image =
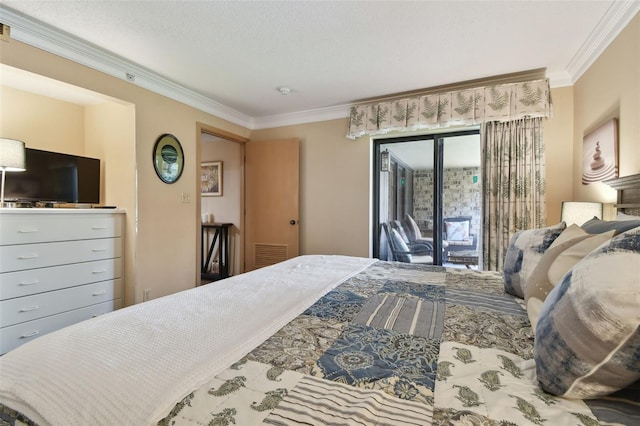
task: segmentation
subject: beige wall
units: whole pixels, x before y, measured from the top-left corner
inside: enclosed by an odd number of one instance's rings
[[[623,176],[640,173],[640,15],[639,13],[574,85],[574,119],[573,198],[580,201],[616,202],[616,192],[603,183],[581,185],[582,158],[583,154],[583,137],[613,117],[618,118],[619,140],[619,175]]]
[[[67,154],[78,155],[85,155],[84,118],[84,107],[4,86],[0,86],[0,136],[24,141],[28,148],[51,150]]]
[[[562,201],[570,201],[574,198],[572,194],[573,188],[573,142],[573,86],[552,89],[553,117],[544,121],[544,134],[546,173],[546,197],[547,225],[554,224],[560,222]]]

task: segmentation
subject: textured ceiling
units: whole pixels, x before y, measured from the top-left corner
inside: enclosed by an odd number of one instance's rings
[[[251,1],[233,2],[211,1],[29,1],[1,0],[5,9],[69,34],[192,91],[252,118],[275,116],[352,104],[360,100],[469,80],[545,67],[553,85],[571,84],[579,71],[590,43],[611,35],[597,32],[615,32],[605,24],[614,18],[622,3],[633,5],[624,10],[638,11],[638,2],[592,1],[318,1]],[[291,93],[285,97],[276,89],[281,86],[291,87]]]

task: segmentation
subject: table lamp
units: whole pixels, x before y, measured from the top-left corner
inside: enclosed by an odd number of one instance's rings
[[[5,176],[5,172],[14,172],[25,171],[25,142],[7,138],[0,138],[0,169],[2,172],[2,176],[0,198],[0,207],[4,207]]]

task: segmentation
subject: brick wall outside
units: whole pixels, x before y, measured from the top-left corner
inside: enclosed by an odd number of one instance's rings
[[[447,168],[444,172],[443,184],[444,188],[443,203],[443,217],[472,216],[471,233],[478,235],[481,223],[481,183],[479,167],[466,167],[464,168]],[[414,174],[414,218],[422,229],[433,229],[431,221],[433,213],[433,170],[416,170]],[[478,177],[477,183],[473,183],[473,175]]]

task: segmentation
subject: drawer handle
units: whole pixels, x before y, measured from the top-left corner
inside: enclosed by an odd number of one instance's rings
[[[18,256],[18,259],[21,260],[25,260],[38,258],[40,256],[36,253],[32,253],[34,254],[24,255]]]
[[[94,226],[93,225],[92,230],[104,230],[108,228],[105,226]]]
[[[39,334],[39,331],[35,330],[24,334],[20,336],[20,339],[27,338],[35,336]]]
[[[107,272],[107,269],[101,269],[103,270],[98,270],[92,271],[92,274],[101,274]]]
[[[34,306],[26,307],[20,309],[19,312],[22,313],[33,311],[39,309],[39,306],[35,305]]]
[[[96,292],[91,295],[95,296],[99,296],[104,295],[107,293],[106,290],[101,291],[97,292]]]
[[[36,228],[29,228],[25,229],[21,229],[17,232],[20,233],[33,233],[38,232],[38,229]]]
[[[39,283],[39,280],[35,279],[36,280],[27,281],[23,281],[19,283],[19,286],[27,286],[37,284]]]
[[[105,248],[95,248],[91,250],[94,252],[104,252],[108,250]]]

